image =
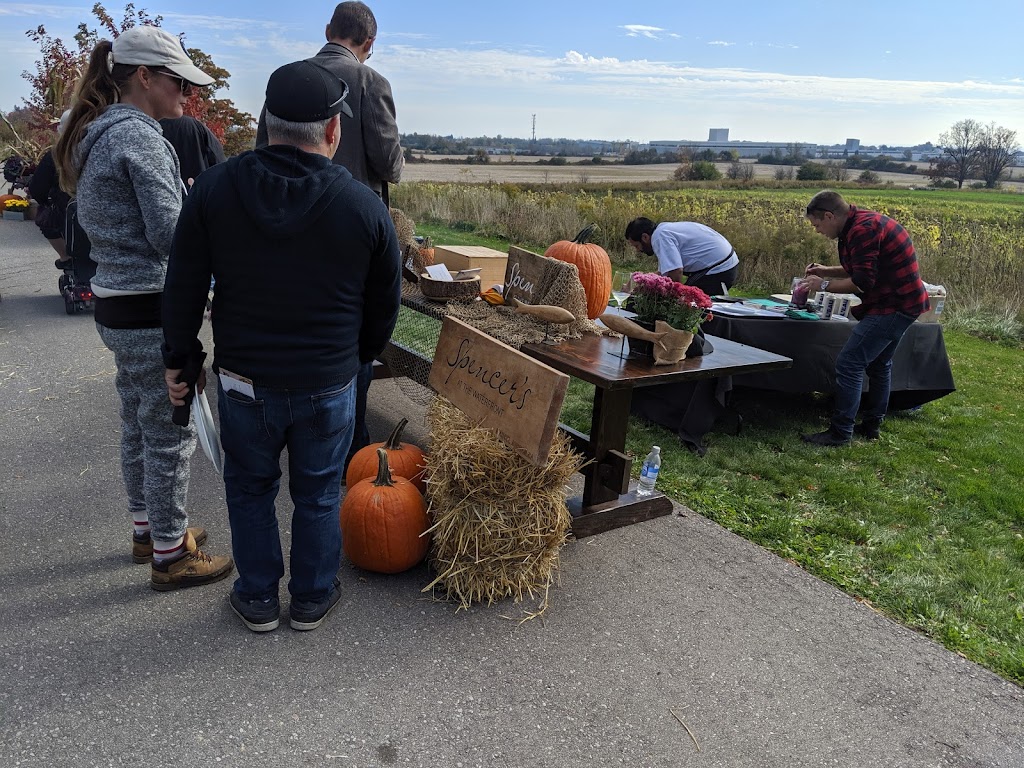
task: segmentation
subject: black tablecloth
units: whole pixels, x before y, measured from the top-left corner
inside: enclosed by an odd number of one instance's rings
[[[856,323],[837,321],[804,321],[786,318],[728,317],[719,315],[702,326],[704,332],[793,358],[792,368],[764,373],[754,373],[691,384],[669,385],[639,389],[633,393],[632,410],[635,415],[673,430],[691,448],[703,453],[703,438],[724,410],[727,396],[733,387],[747,387],[792,393],[833,392],[835,360]],[[889,410],[906,410],[950,394],[955,388],[940,324],[917,322],[907,330],[894,356]]]

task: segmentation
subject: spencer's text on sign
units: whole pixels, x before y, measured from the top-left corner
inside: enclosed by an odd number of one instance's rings
[[[531,358],[460,321],[449,317],[444,320],[428,381],[429,385],[477,423],[498,432],[534,464],[541,465],[546,461],[570,377]]]

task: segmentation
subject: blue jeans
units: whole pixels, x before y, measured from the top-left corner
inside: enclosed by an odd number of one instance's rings
[[[289,591],[294,599],[317,602],[330,592],[342,558],[339,513],[340,487],[345,458],[352,438],[357,387],[355,377],[346,384],[314,390],[273,390],[255,387],[255,399],[217,386],[221,439],[225,454],[224,479],[232,538],[232,549],[238,574],[234,587],[243,601],[276,597],[284,566],[275,507],[281,476],[280,455],[288,447],[289,489],[293,504]]]
[[[855,325],[852,333],[836,360],[834,407],[831,423],[834,431],[847,438],[852,437],[856,416],[860,406],[865,373],[868,379],[869,388],[865,401],[864,415],[865,419],[883,419],[887,409],[890,391],[892,359],[901,339],[916,318],[899,312],[885,315],[868,315]]]
[[[373,362],[361,364],[357,376],[357,391],[355,411],[355,425],[351,444],[345,462],[345,468],[347,471],[348,464],[357,452],[362,448],[370,444],[370,435],[365,419],[369,388],[373,380]]]

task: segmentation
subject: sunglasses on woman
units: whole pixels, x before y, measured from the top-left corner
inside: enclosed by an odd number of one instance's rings
[[[157,74],[164,75],[176,80],[179,82],[180,90],[181,94],[186,96],[190,95],[195,87],[191,82],[172,73],[159,70],[156,70]]]

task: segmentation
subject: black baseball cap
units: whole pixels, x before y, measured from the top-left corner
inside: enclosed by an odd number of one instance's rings
[[[342,112],[351,118],[353,114],[345,99],[349,90],[348,85],[319,64],[309,60],[304,60],[285,65],[274,71],[269,80],[266,91],[266,108],[268,112],[281,119],[289,122],[304,123],[324,121]]]

